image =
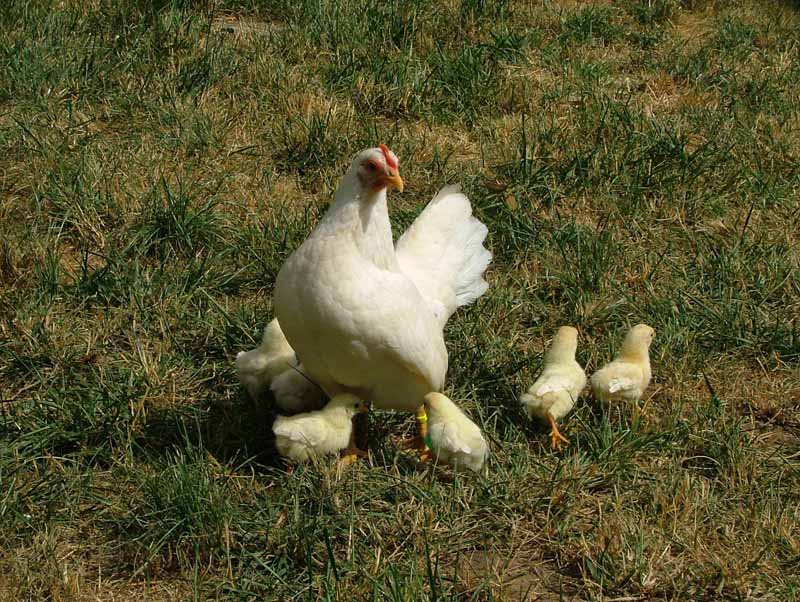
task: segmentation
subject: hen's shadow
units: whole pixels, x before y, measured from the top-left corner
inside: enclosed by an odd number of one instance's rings
[[[158,451],[189,446],[202,447],[221,463],[234,464],[250,461],[265,467],[283,467],[283,462],[275,448],[272,427],[277,413],[274,401],[268,397],[254,401],[243,392],[231,399],[211,399],[204,408],[194,408],[164,409],[150,413],[147,424],[137,442],[140,448],[151,451]]]

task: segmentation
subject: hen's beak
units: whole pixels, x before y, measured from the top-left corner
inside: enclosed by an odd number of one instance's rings
[[[404,189],[404,183],[398,172],[396,170],[390,169],[385,175],[380,178],[379,183],[387,187],[393,188],[402,193]]]

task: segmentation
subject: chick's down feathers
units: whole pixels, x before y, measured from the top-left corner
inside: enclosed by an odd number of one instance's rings
[[[639,324],[631,329],[626,336],[619,354],[616,359],[595,372],[591,378],[592,389],[595,397],[603,401],[639,401],[642,397],[651,380],[651,368],[649,354],[649,348],[656,331],[644,324]]]
[[[587,381],[585,372],[575,359],[577,344],[577,329],[567,326],[560,328],[545,356],[543,370],[539,377],[519,399],[529,414],[543,420],[550,414],[555,420],[566,415],[573,407]]]
[[[325,397],[324,392],[305,374],[304,365],[300,364],[283,372],[275,377],[270,384],[270,389],[274,396],[277,405],[282,409],[288,412],[302,412],[321,408],[324,403]]]
[[[482,468],[488,453],[488,447],[479,427],[471,420],[447,397],[438,393],[430,393],[424,397],[425,410],[428,418],[428,435],[426,440],[432,456],[458,469],[467,469],[478,472]]]
[[[238,352],[236,359],[236,366],[239,379],[252,398],[256,400],[266,391],[274,378],[288,369],[297,365],[295,353],[285,337],[277,320],[273,319],[265,328],[261,342],[257,348],[247,352]]]
[[[303,413],[292,416],[278,416],[273,425],[276,448],[281,455],[295,462],[304,462],[316,455],[335,454],[347,447],[352,433],[352,418],[359,412],[365,409],[365,404],[353,395],[343,394],[335,397],[321,410]]]

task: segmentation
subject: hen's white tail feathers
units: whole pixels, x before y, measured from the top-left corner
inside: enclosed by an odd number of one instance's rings
[[[440,191],[396,243],[396,253],[401,269],[412,279],[443,325],[457,308],[475,301],[487,290],[488,284],[482,277],[493,255],[482,245],[489,230],[485,225],[473,216],[469,200],[460,190],[460,186],[447,186]]]

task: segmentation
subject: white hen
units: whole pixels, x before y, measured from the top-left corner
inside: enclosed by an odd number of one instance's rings
[[[278,416],[273,425],[276,447],[280,454],[296,462],[308,461],[313,455],[334,454],[346,449],[352,442],[352,419],[357,413],[366,409],[366,404],[354,396],[345,393],[334,398],[321,410],[289,416]]]
[[[274,305],[280,324],[311,378],[330,395],[350,391],[382,408],[406,411],[421,409],[424,394],[443,388],[448,362],[442,328],[456,308],[476,300],[488,287],[482,276],[492,256],[482,245],[488,229],[472,215],[468,198],[450,186],[438,194],[394,246],[387,206],[387,186],[403,190],[396,157],[385,145],[358,153],[340,183],[330,209],[298,250],[286,261],[277,278]]]
[[[631,329],[627,334],[623,342],[621,350],[617,358],[593,374],[591,378],[591,384],[595,397],[605,402],[614,401],[630,401],[635,402],[641,399],[650,382],[651,376],[651,368],[649,356],[649,348],[656,331],[644,324],[639,324]]]
[[[477,472],[481,469],[488,454],[488,446],[478,426],[472,421],[447,397],[439,393],[430,393],[423,398],[428,421],[427,443],[430,449],[429,455],[446,463],[457,469],[466,468]]]
[[[266,327],[263,334],[262,341],[258,347],[248,352],[238,352],[236,359],[236,364],[239,380],[254,400],[258,399],[267,389],[274,378],[288,369],[297,365],[295,353],[285,337],[277,320],[273,319]]]
[[[530,415],[549,421],[551,428],[551,443],[553,448],[560,449],[562,443],[567,444],[568,440],[560,434],[556,421],[571,411],[587,381],[585,372],[575,359],[577,344],[578,332],[574,327],[564,326],[559,329],[544,358],[544,368],[540,376],[519,399]]]

